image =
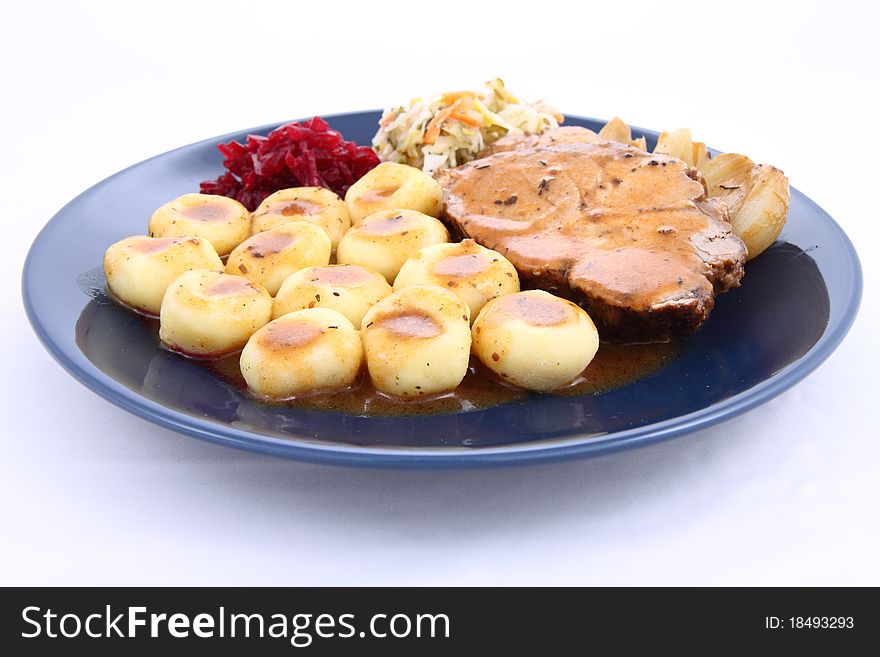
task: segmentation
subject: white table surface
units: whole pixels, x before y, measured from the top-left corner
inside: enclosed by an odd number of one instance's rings
[[[2,435],[0,442],[0,584],[304,584],[879,584],[880,433],[874,426],[878,388],[878,258],[871,254],[878,232],[878,13],[865,2],[797,3],[795,11],[766,2],[736,4],[606,3],[588,10],[564,4],[446,2],[429,10],[388,0],[347,9],[340,3],[311,3],[297,11],[281,3],[151,2],[135,13],[123,3],[17,3],[6,10],[0,43],[2,220],[9,289],[0,324]],[[567,112],[624,119],[651,128],[690,126],[698,139],[775,164],[840,222],[860,251],[866,283],[861,313],[841,348],[805,381],[766,405],[720,426],[662,444],[587,460],[518,469],[432,472],[352,470],[278,460],[207,444],[156,427],[118,409],[75,382],[42,349],[24,317],[18,283],[25,252],[44,223],[72,196],[121,168],[177,146],[250,126],[315,114],[379,107],[433,91],[472,86],[497,75],[525,97],[544,96]]]

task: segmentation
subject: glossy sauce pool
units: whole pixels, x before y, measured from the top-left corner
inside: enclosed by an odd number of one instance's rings
[[[383,416],[428,415],[481,409],[526,398],[535,394],[500,382],[472,355],[467,375],[457,389],[447,394],[406,400],[389,396],[378,391],[363,372],[357,386],[347,390],[313,394],[283,401],[266,401],[267,404],[314,410],[334,411],[357,416]],[[663,343],[625,345],[602,342],[593,361],[573,384],[550,394],[557,395],[582,395],[599,393],[626,385],[658,371],[679,353],[679,341],[673,340]],[[243,391],[247,389],[239,367],[239,353],[217,359],[193,361]]]
[[[333,411],[355,416],[386,416],[429,415],[464,412],[486,408],[531,397],[538,394],[512,387],[500,381],[472,355],[467,374],[456,390],[446,394],[406,400],[389,396],[377,391],[363,371],[356,386],[347,390],[318,393],[281,401],[262,401],[268,406]],[[623,344],[602,342],[592,362],[571,385],[548,394],[552,396],[565,396],[597,394],[625,386],[657,372],[683,352],[683,342],[679,337],[666,342],[639,344]],[[250,395],[239,367],[240,352],[213,359],[194,359],[174,351],[175,358],[183,358],[236,388],[246,395]],[[104,300],[95,307],[107,306],[118,307],[135,318],[155,344],[168,351],[158,340],[159,319],[126,306],[111,297],[102,289],[98,296]],[[85,333],[89,332],[90,314],[85,310],[79,328]]]

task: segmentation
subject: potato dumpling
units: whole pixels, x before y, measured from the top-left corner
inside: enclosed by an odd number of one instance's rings
[[[351,224],[345,202],[331,190],[318,187],[301,187],[280,190],[267,197],[252,214],[251,230],[253,234],[275,228],[291,222],[302,221],[314,224],[324,230],[331,240],[332,248],[336,248],[341,237],[347,231]]]
[[[446,228],[439,220],[414,210],[392,209],[373,214],[351,228],[343,237],[337,249],[337,262],[341,264],[357,264],[371,268],[383,274],[389,283],[393,282],[404,262],[421,248],[429,245],[448,242],[449,234]]]
[[[422,249],[414,256],[406,261],[395,279],[394,289],[398,290],[413,284],[432,284],[447,288],[468,304],[472,318],[476,317],[487,300],[520,291],[520,284],[517,272],[511,263],[499,253],[481,246],[471,239],[466,239],[459,243],[431,245]]]
[[[467,372],[471,341],[468,306],[454,294],[440,287],[427,285],[414,285],[393,293],[371,308],[363,318],[361,330],[369,375],[377,389],[387,394],[402,397],[410,397],[440,393],[452,390],[459,385]]]
[[[104,271],[111,294],[124,304],[145,314],[158,315],[163,297],[168,286],[183,272],[193,269],[207,269],[222,270],[224,264],[209,241],[196,237],[154,238],[146,236],[132,236],[124,239],[110,246],[104,254]]]
[[[409,209],[418,211],[433,217],[438,217],[444,203],[441,187],[435,179],[418,169],[407,165],[390,162],[383,162],[368,172],[348,189],[345,200],[352,223],[356,225],[365,217],[380,211],[394,209]]]
[[[161,303],[159,336],[163,343],[171,349],[190,356],[203,358],[219,356],[241,349],[253,333],[271,320],[272,298],[264,288],[244,278],[206,270],[192,270],[181,275],[170,284]]]
[[[181,196],[165,204],[156,210],[150,218],[148,232],[151,237],[165,237],[194,236],[209,240],[219,255],[224,256],[250,235],[250,217],[246,208],[238,201],[223,196],[193,193]]]
[[[330,308],[343,314],[356,328],[360,329],[363,316],[371,307],[393,292],[392,288],[381,274],[373,270],[357,265],[328,265],[303,269],[288,277],[281,286],[275,298],[273,308],[273,317],[277,318],[290,312],[310,308]]]
[[[266,288],[272,295],[276,294],[281,285],[288,276],[306,267],[329,264],[331,252],[331,243],[325,232],[320,228],[312,224],[303,222],[287,223],[274,229],[255,234],[237,246],[228,257],[225,271],[229,274],[242,276]]]
[[[241,371],[250,390],[260,396],[276,399],[283,399],[313,392],[348,388],[356,383],[363,363],[363,350],[360,336],[350,321],[340,313],[328,308],[314,308],[289,313],[268,323],[253,334],[242,351],[240,362]]]
[[[534,391],[549,391],[569,384],[584,370],[594,357],[599,345],[598,333],[591,319],[585,311],[573,303],[541,290],[530,290],[493,299],[486,304],[474,322],[472,330],[474,352],[483,364],[507,382]]]

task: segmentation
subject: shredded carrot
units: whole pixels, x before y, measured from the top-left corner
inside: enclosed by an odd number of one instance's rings
[[[480,127],[482,124],[480,120],[476,119],[469,115],[457,112],[451,114],[449,118],[462,122],[475,127]]]
[[[460,100],[461,103],[459,107],[461,111],[466,111],[474,109],[475,103],[475,98],[472,96],[463,96]]]
[[[460,105],[461,100],[459,97],[453,104],[443,108],[436,113],[427,126],[423,140],[424,144],[434,144],[440,135],[442,123],[453,114],[454,114]]]
[[[386,128],[394,119],[396,115],[392,112],[389,112],[381,118],[379,123],[382,128]]]
[[[459,92],[451,92],[447,93],[442,96],[441,101],[444,105],[450,105],[463,98],[474,98],[474,92],[470,91],[461,91]]]

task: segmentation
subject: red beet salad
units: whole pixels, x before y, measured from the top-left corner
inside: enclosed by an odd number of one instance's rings
[[[308,121],[283,125],[265,136],[248,135],[245,144],[234,141],[217,145],[225,157],[223,164],[227,171],[215,180],[205,181],[200,184],[200,191],[205,194],[214,194],[234,198],[252,212],[269,195],[279,190],[296,187],[325,187],[343,197],[350,186],[381,161],[372,148],[344,140],[340,132],[330,129],[327,122],[318,116]]]

